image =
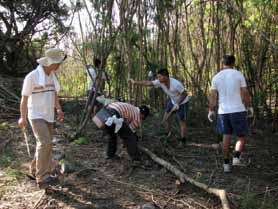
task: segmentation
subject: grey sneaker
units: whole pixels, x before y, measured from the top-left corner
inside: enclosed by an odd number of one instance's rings
[[[241,160],[240,158],[234,157],[233,156],[232,165],[235,166],[244,166],[244,165]]]

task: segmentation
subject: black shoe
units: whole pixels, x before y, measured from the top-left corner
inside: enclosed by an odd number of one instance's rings
[[[34,175],[30,174],[26,174],[28,173],[24,174],[26,175],[26,178],[27,176],[29,180],[36,180],[36,177]]]
[[[49,186],[53,186],[58,184],[59,182],[60,181],[56,178],[52,177],[50,177],[46,178],[43,182],[39,182],[38,185],[38,186],[40,189],[44,189],[48,187]]]

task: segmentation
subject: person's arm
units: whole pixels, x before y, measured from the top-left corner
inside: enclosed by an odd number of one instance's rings
[[[246,107],[250,107],[251,105],[251,98],[248,90],[247,87],[241,87],[241,91],[242,99],[243,102]]]
[[[254,110],[251,103],[251,97],[247,88],[248,87],[241,87],[241,94],[242,100],[247,110],[247,116],[249,117],[253,117],[254,113]]]
[[[179,106],[181,104],[188,95],[186,91],[183,91],[181,94],[181,95],[177,103]]]
[[[175,81],[174,79],[174,85],[176,90],[179,94],[179,99],[174,103],[174,107],[172,107],[176,110],[179,109],[179,106],[184,100],[187,96],[187,93],[185,89],[183,84],[179,81],[177,80]]]
[[[134,85],[139,85],[149,87],[153,87],[154,85],[152,81],[136,81],[132,79],[128,79],[128,82],[130,82]]]
[[[217,101],[217,90],[212,89],[210,92],[209,103],[209,111],[215,112]]]
[[[217,81],[218,81],[217,77],[213,77],[211,84],[209,100],[209,105],[208,120],[211,122],[213,122],[216,109],[218,92]]]
[[[246,81],[243,74],[241,72],[240,75],[240,87],[242,100],[244,104],[246,107],[247,108],[251,106],[251,98],[249,93],[247,87]]]
[[[55,106],[57,113],[57,121],[59,122],[63,122],[64,118],[64,114],[61,107],[59,100],[59,99],[56,92],[55,93]]]
[[[22,96],[20,106],[20,118],[18,122],[18,123],[21,128],[26,128],[27,126],[27,110],[28,96]]]
[[[28,100],[29,96],[33,93],[32,92],[33,87],[32,82],[33,84],[32,79],[30,75],[27,75],[24,80],[21,95],[22,95],[20,105],[20,117],[18,121],[18,125],[22,128],[26,128],[28,123],[27,120],[27,116],[28,106],[27,108]]]
[[[213,89],[211,89],[209,101],[209,107],[208,120],[211,122],[213,122],[215,113],[216,106],[217,100],[217,90]]]
[[[240,74],[240,86],[242,102],[243,102],[247,110],[248,117],[252,117],[254,114],[254,110],[253,110],[251,98],[248,90],[247,87],[246,81],[243,74],[241,72]]]

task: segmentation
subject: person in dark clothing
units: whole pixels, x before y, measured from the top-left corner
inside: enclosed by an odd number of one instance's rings
[[[123,144],[127,149],[128,154],[133,161],[140,161],[140,154],[138,150],[137,144],[138,138],[136,134],[135,129],[139,127],[149,114],[149,109],[147,106],[143,105],[139,107],[134,106],[130,104],[121,102],[114,102],[103,108],[97,113],[93,119],[94,123],[100,128],[106,130],[110,137],[108,142],[107,153],[107,158],[114,158],[117,150],[117,136],[123,139]]]

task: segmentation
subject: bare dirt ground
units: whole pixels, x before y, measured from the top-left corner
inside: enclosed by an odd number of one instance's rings
[[[56,154],[62,154],[63,162],[66,166],[66,172],[59,186],[54,186],[47,192],[38,189],[34,181],[26,177],[25,173],[28,173],[28,166],[31,159],[28,157],[23,136],[16,124],[16,120],[1,121],[0,134],[0,209],[65,208],[70,209],[74,208],[83,209],[87,208],[110,209],[139,209],[144,207],[169,209],[186,208],[221,208],[221,203],[219,199],[187,183],[182,185],[176,184],[177,177],[153,161],[147,156],[143,154],[142,164],[136,167],[132,167],[127,155],[123,155],[119,160],[105,160],[105,154],[107,137],[102,131],[97,129],[92,123],[88,124],[84,133],[84,137],[89,139],[89,143],[79,145],[69,141],[65,135],[74,132],[77,123],[76,116],[72,117],[72,111],[67,114],[68,118],[64,125],[57,128],[55,138],[61,141],[55,144],[54,149]],[[163,143],[163,128],[156,122],[160,120],[160,115],[154,114],[143,127],[143,137],[139,143],[151,150],[161,158],[170,162],[186,174],[198,181],[213,187],[226,189],[231,208],[258,209],[278,209],[278,187],[278,135],[270,134],[266,131],[258,130],[251,136],[246,147],[246,151],[243,156],[246,167],[233,168],[232,174],[223,174],[221,153],[217,150],[199,145],[210,145],[217,142],[217,138],[211,127],[203,128],[189,127],[190,140],[186,146],[179,146],[177,141],[178,133],[173,134],[169,143]],[[35,149],[35,140],[31,139],[31,154]],[[173,126],[177,129],[174,119]],[[123,148],[118,151],[123,153]]]

